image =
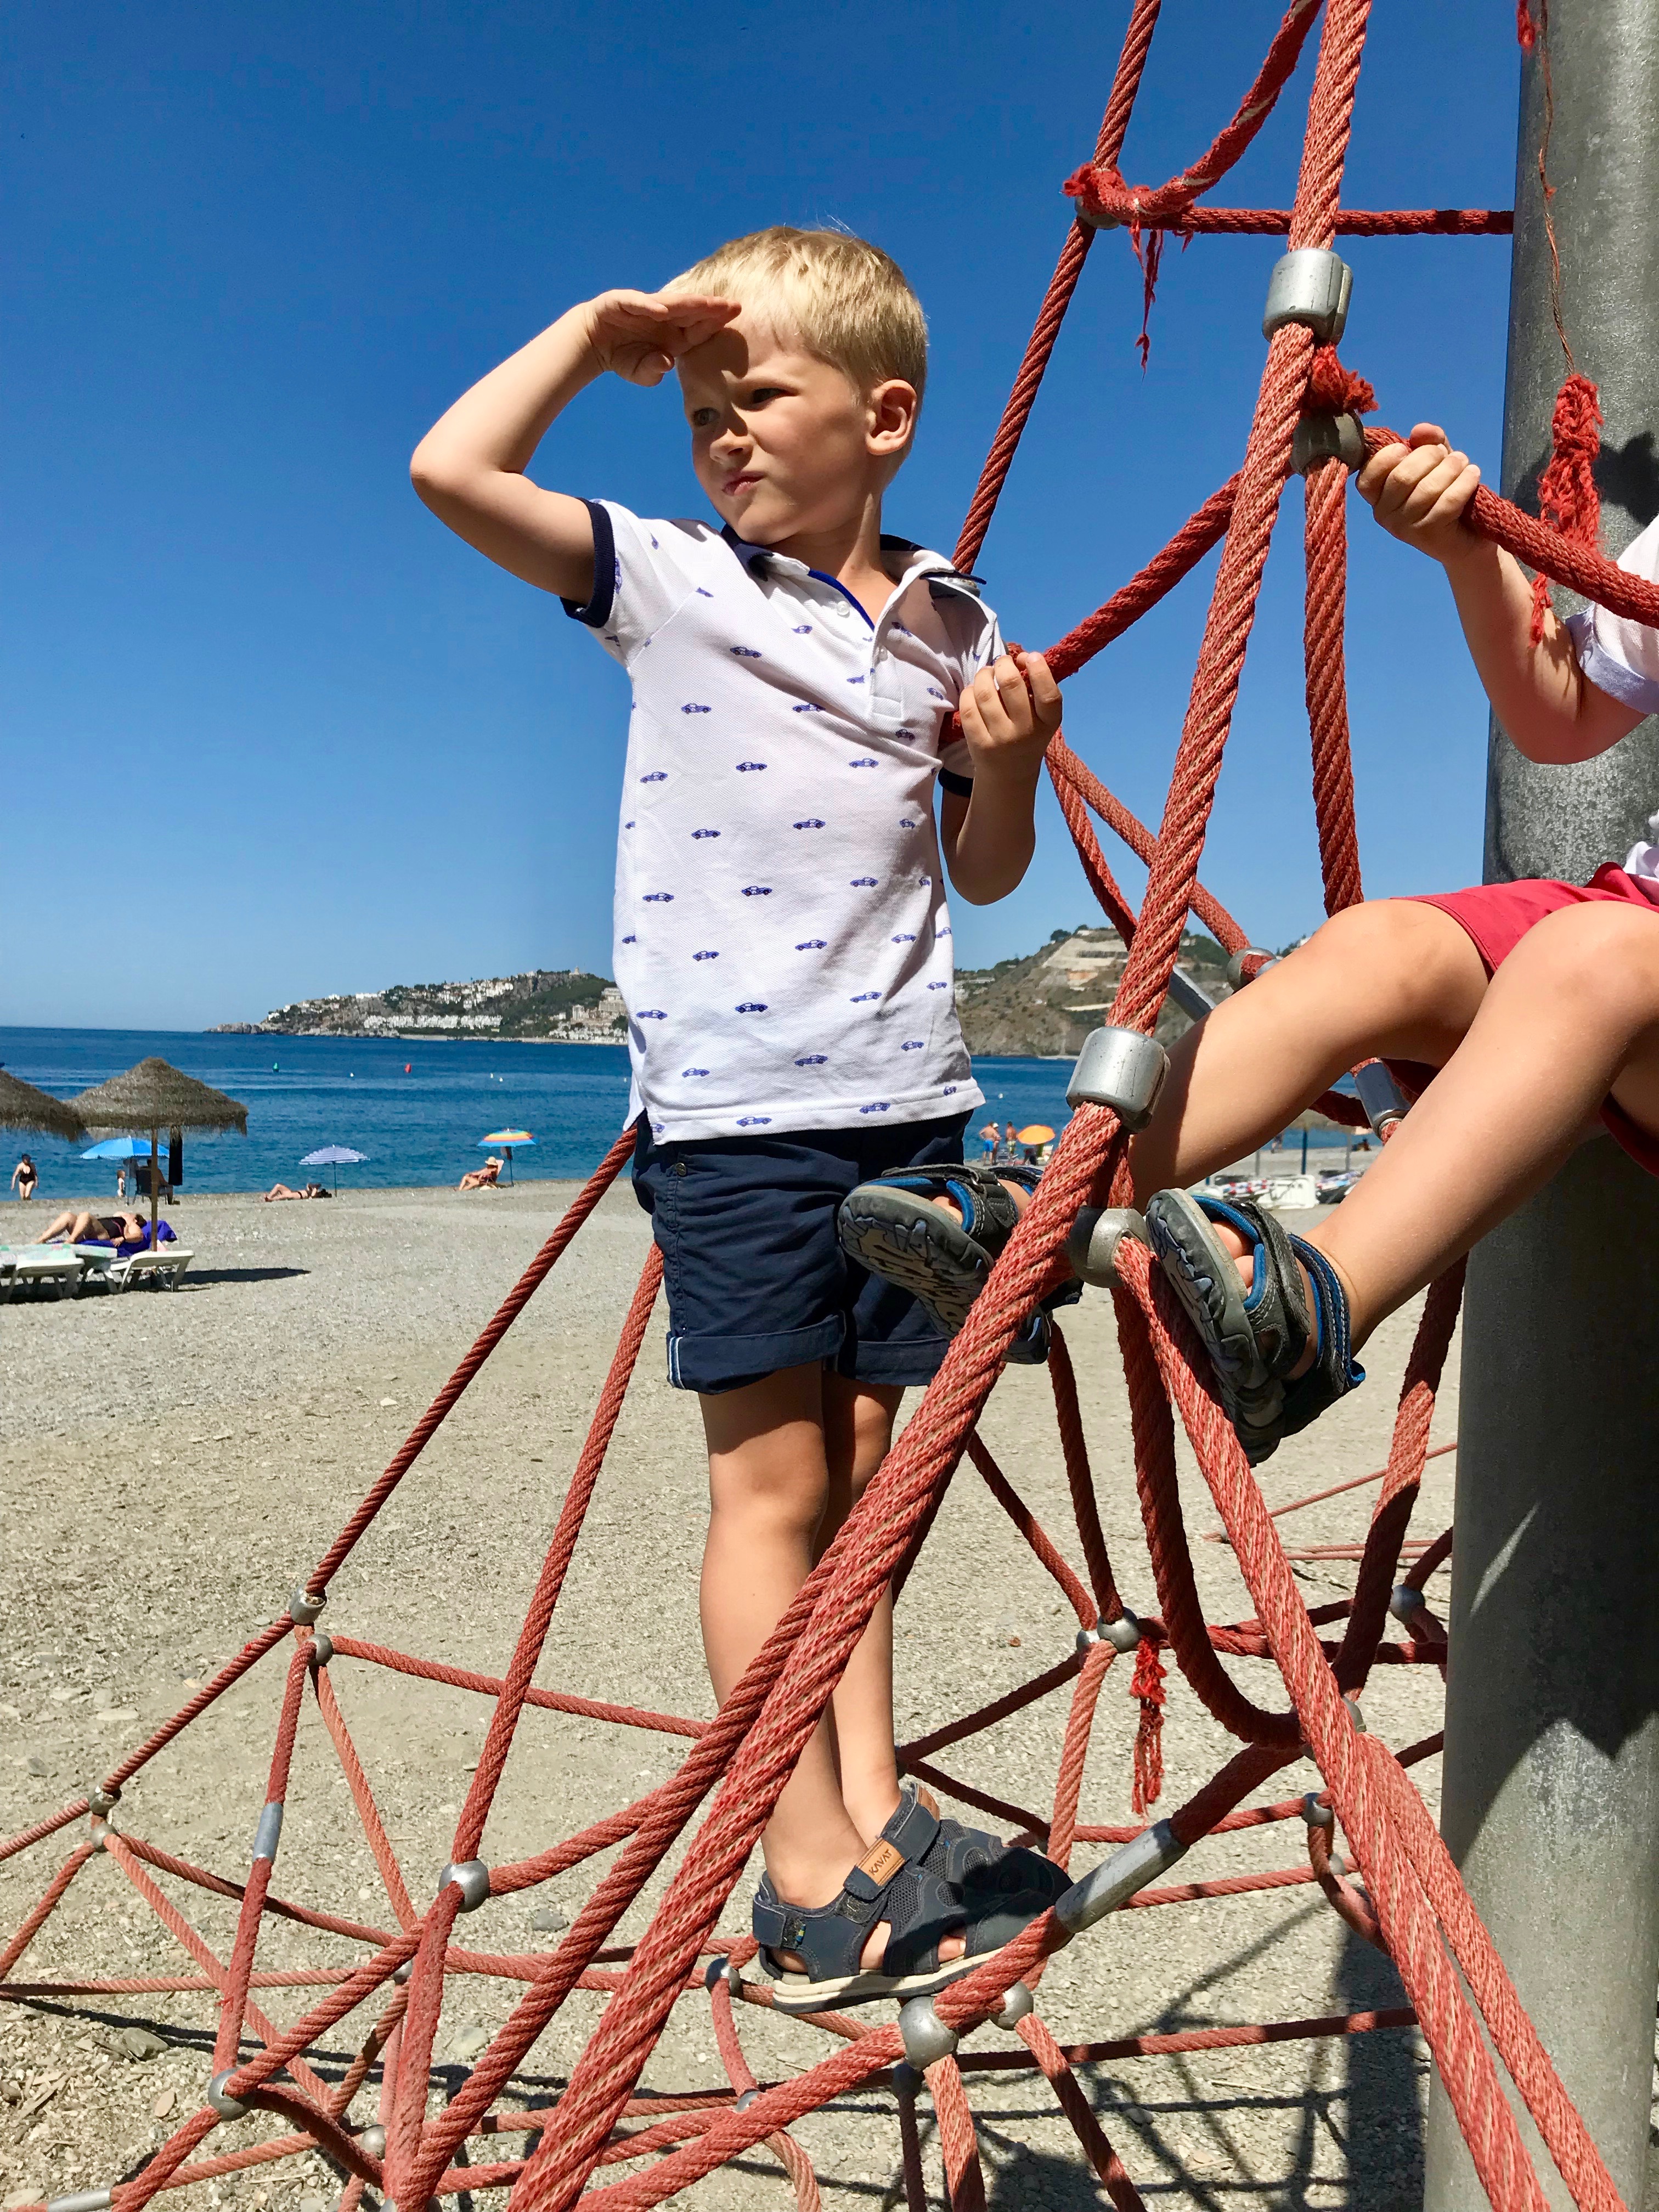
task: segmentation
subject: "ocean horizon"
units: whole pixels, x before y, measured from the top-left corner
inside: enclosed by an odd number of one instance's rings
[[[331,1181],[333,1170],[301,1170],[304,1154],[332,1145],[365,1153],[363,1164],[339,1170],[341,1188],[453,1185],[485,1157],[478,1140],[497,1127],[526,1127],[537,1143],[514,1154],[516,1181],[586,1178],[623,1127],[629,1085],[625,1047],[462,1039],[310,1037],[216,1032],[0,1026],[0,1066],[65,1100],[154,1054],[237,1098],[248,1108],[248,1135],[185,1133],[183,1193],[264,1190],[279,1180],[297,1187],[311,1173]],[[1021,1127],[1037,1122],[1063,1127],[1070,1060],[981,1056],[974,1065],[989,1112]],[[84,1146],[15,1132],[5,1171],[25,1149],[40,1170],[38,1200],[112,1196],[118,1164],[78,1158]]]

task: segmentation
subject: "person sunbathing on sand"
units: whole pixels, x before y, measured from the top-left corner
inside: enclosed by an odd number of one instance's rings
[[[292,1200],[327,1199],[334,1194],[328,1188],[315,1182],[309,1182],[301,1189],[295,1190],[279,1181],[266,1193],[263,1194],[263,1203]]]
[[[492,1154],[482,1167],[465,1174],[457,1186],[459,1191],[465,1192],[496,1187],[503,1162]]]

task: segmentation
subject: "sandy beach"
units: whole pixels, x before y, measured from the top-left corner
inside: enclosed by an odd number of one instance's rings
[[[542,1182],[507,1194],[377,1190],[301,1206],[191,1195],[172,1216],[194,1259],[181,1291],[10,1304],[0,1314],[6,1417],[0,1447],[11,1535],[0,1571],[0,1832],[11,1833],[76,1796],[278,1611],[557,1218],[574,1187]],[[627,1188],[610,1194],[335,1582],[324,1626],[495,1674],[504,1665],[648,1241]],[[1419,2201],[1426,2061],[1414,2033],[1103,2063],[1080,2076],[1131,2174],[1152,2202],[1405,2209]],[[665,1385],[659,1304],[537,1677],[545,1686],[701,1718],[711,1711],[695,1613],[704,1474],[696,1401]],[[1041,2009],[1062,2042],[1353,2011],[1402,2002],[1395,1972],[1304,1886],[1118,1916],[1055,1958]],[[0,2011],[0,2203],[97,2189],[124,2178],[203,2100],[215,2014],[203,1994],[34,1997]],[[917,1735],[1011,1688],[1071,1653],[1076,1622],[970,1468],[963,1466],[899,1608],[899,1732]],[[481,1745],[487,1700],[337,1658],[329,1670],[419,1910],[426,1904]],[[126,1789],[117,1826],[240,1880],[264,1796],[285,1662],[274,1654]],[[526,1714],[483,1848],[487,1861],[521,1856],[639,1797],[682,1756],[684,1739],[535,1710]],[[314,1705],[303,1711],[276,1888],[311,1905],[391,1926],[386,1899]],[[970,2081],[992,2206],[1083,2208],[1104,2201],[1041,2075],[989,2073]],[[18,1970],[31,1981],[189,1972],[189,1963],[106,1856],[91,1861]],[[1108,1297],[1092,1291],[1064,1323],[1078,1369],[1103,1517],[1127,1601],[1156,1609],[1128,1462],[1127,1407]],[[1382,1466],[1415,1310],[1371,1340],[1369,1384],[1262,1470],[1270,1505]],[[796,2126],[834,2212],[902,2203],[895,2099],[875,2085]],[[1078,1565],[1045,1374],[1012,1370],[993,1397],[982,1432],[1024,1498]],[[1065,1700],[1051,1698],[940,1756],[949,1772],[1018,1802],[1050,1804]],[[1107,1678],[1082,1800],[1085,1821],[1127,1821],[1134,1716],[1126,1665]],[[466,1939],[504,1954],[551,1947],[544,1914],[574,1915],[609,1853],[531,1893],[490,1901]],[[320,2210],[337,2199],[341,2177],[313,2159],[262,2167],[157,2201]],[[451,1980],[436,2047],[436,2094],[452,2094],[520,1985],[469,1976]],[[1219,1766],[1230,1746],[1171,1670],[1164,1811]],[[1432,1668],[1387,1667],[1372,1675],[1366,1723],[1398,1747],[1437,1726],[1441,1686]],[[499,2101],[503,2109],[555,2097],[605,2002],[578,1991]],[[706,1996],[682,2000],[645,2078],[659,2093],[721,2082]],[[1224,1547],[1196,1540],[1218,1521],[1200,1477],[1182,1462],[1186,1508],[1208,1619],[1236,1621],[1254,1611]],[[1299,1820],[1201,1843],[1182,1865],[1188,1880],[1306,1863]],[[830,2047],[820,2031],[741,2007],[744,2048],[762,2081],[799,2071]],[[738,2212],[793,2201],[777,2162],[758,2149],[682,2201]],[[70,1831],[0,1865],[0,1918],[14,1928],[70,1847]],[[1358,1538],[1374,1493],[1361,1490],[1282,1523],[1302,1552]],[[336,1964],[356,1946],[276,1920],[261,1940],[260,1966]],[[1414,1533],[1431,1538],[1449,1522],[1454,1458],[1431,1461]],[[1346,1594],[1352,1565],[1316,1557],[1295,1563],[1312,1605]],[[228,1954],[232,1909],[170,1882],[209,1942]],[[345,2021],[324,2048],[335,2080],[367,2032],[368,2014]],[[258,2142],[280,2125],[259,2115],[220,2127],[210,2151]],[[1431,1442],[1456,1434],[1455,1351]],[[924,2143],[933,2202],[943,2201],[939,2148],[925,2098]],[[0,1207],[0,1238],[24,1242],[41,1214]],[[1271,1665],[1238,1661],[1237,1679],[1275,1703]],[[260,1994],[279,2023],[311,2000],[280,1987]],[[623,1923],[636,1936],[679,1853]],[[745,1929],[751,1869],[720,1924]],[[1285,1771],[1269,1796],[1312,1785],[1306,1765]],[[988,2026],[966,2048],[1017,2047]],[[1436,1762],[1416,1769],[1433,1802]],[[372,2080],[352,2117],[372,2118]]]

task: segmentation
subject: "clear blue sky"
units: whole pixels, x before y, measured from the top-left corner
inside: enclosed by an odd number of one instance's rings
[[[653,285],[723,238],[775,221],[845,222],[897,256],[931,315],[933,373],[919,448],[890,496],[889,527],[949,549],[1069,216],[1059,182],[1091,149],[1127,11],[836,0],[799,9],[549,8],[520,0],[241,9],[155,0],[143,9],[27,7],[9,15],[3,184],[7,371],[3,483],[8,921],[0,1022],[198,1026],[319,993],[571,963],[609,972],[610,883],[626,688],[589,635],[447,536],[408,489],[407,454],[455,393],[571,302],[612,283]],[[1237,463],[1263,351],[1258,322],[1273,241],[1202,240],[1166,256],[1147,376],[1133,354],[1140,286],[1126,239],[1099,240],[981,567],[1010,635],[1048,642],[1129,574]],[[1486,720],[1438,572],[1383,538],[1358,507],[1349,657],[1367,889],[1385,893],[1479,878]],[[1346,197],[1354,206],[1510,204],[1518,64],[1508,0],[1460,9],[1400,0],[1374,15]],[[1345,356],[1376,381],[1385,420],[1440,416],[1496,477],[1507,289],[1507,241],[1382,241],[1345,246],[1357,274]],[[1291,494],[1252,653],[1205,874],[1261,940],[1298,935],[1320,915],[1300,662],[1300,500]],[[1211,568],[1069,687],[1070,739],[1137,810],[1156,819],[1181,720]],[[1167,0],[1125,161],[1135,180],[1161,181],[1206,144],[1247,84],[1279,14],[1273,0]],[[698,512],[675,397],[609,386],[584,396],[542,448],[541,479],[658,514]],[[964,964],[1022,951],[1091,908],[1057,812],[1045,802],[1038,859],[1019,894],[957,919]],[[1220,201],[1288,203],[1310,71],[1310,58]]]

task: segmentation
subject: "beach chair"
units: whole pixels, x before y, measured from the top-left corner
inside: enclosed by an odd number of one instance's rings
[[[106,1244],[78,1243],[69,1248],[82,1263],[82,1288],[95,1283],[106,1283],[110,1268],[117,1260],[114,1247]]]
[[[117,1259],[104,1273],[103,1279],[112,1290],[125,1291],[147,1283],[175,1291],[194,1254],[173,1243],[157,1249],[137,1251],[125,1259]]]
[[[12,1295],[27,1285],[50,1286],[58,1298],[75,1297],[79,1291],[83,1273],[82,1261],[71,1248],[56,1246],[34,1246],[16,1249],[9,1274]]]

